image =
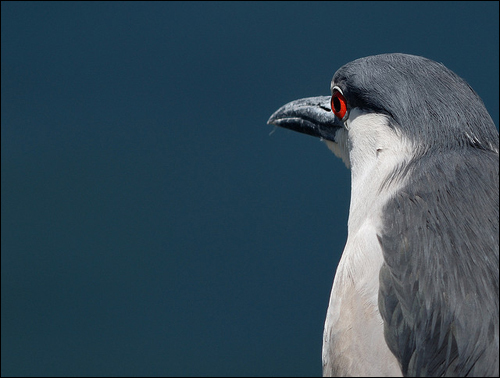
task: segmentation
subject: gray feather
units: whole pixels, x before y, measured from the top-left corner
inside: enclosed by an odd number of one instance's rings
[[[471,147],[413,160],[404,170],[413,177],[410,183],[386,205],[383,231],[379,236],[385,261],[380,273],[380,286],[379,305],[385,328],[385,337],[389,347],[399,360],[404,376],[498,376],[499,288],[499,161],[496,153]]]

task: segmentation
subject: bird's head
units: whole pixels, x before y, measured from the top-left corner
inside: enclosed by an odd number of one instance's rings
[[[470,147],[498,151],[498,132],[481,99],[465,81],[441,64],[422,57],[404,54],[384,54],[357,59],[343,66],[333,76],[330,96],[311,97],[290,102],[279,109],[270,117],[268,123],[322,138],[335,153],[342,158],[348,167],[352,164],[354,155],[360,160],[375,158],[383,151],[404,149],[406,154],[416,155],[445,149]],[[353,153],[357,149],[363,153]]]

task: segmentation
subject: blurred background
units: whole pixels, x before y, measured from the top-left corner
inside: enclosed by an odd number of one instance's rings
[[[318,139],[266,125],[267,118],[281,105],[298,98],[329,94],[330,79],[340,66],[359,57],[388,52],[401,52],[424,56],[441,62],[468,81],[481,97],[498,127],[499,108],[499,2],[305,2],[1,2],[1,376],[321,376],[322,330],[334,274],[345,241],[350,191],[350,172]]]

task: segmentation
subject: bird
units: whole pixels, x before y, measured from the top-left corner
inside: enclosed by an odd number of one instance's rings
[[[305,98],[290,102],[279,108],[268,120],[270,124],[320,138],[351,171],[351,190],[347,240],[335,273],[324,326],[322,356],[323,376],[499,376],[499,133],[482,100],[467,82],[443,64],[424,57],[400,53],[389,53],[358,58],[336,70],[330,85],[331,95]]]

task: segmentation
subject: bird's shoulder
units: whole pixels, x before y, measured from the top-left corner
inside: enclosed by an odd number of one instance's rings
[[[498,154],[490,151],[457,151],[416,159],[395,175],[409,175],[405,185],[388,201],[383,212],[383,226],[377,236],[382,249],[384,261],[380,274],[379,307],[384,323],[384,334],[389,347],[399,360],[404,375],[498,375],[498,271],[499,175]]]

